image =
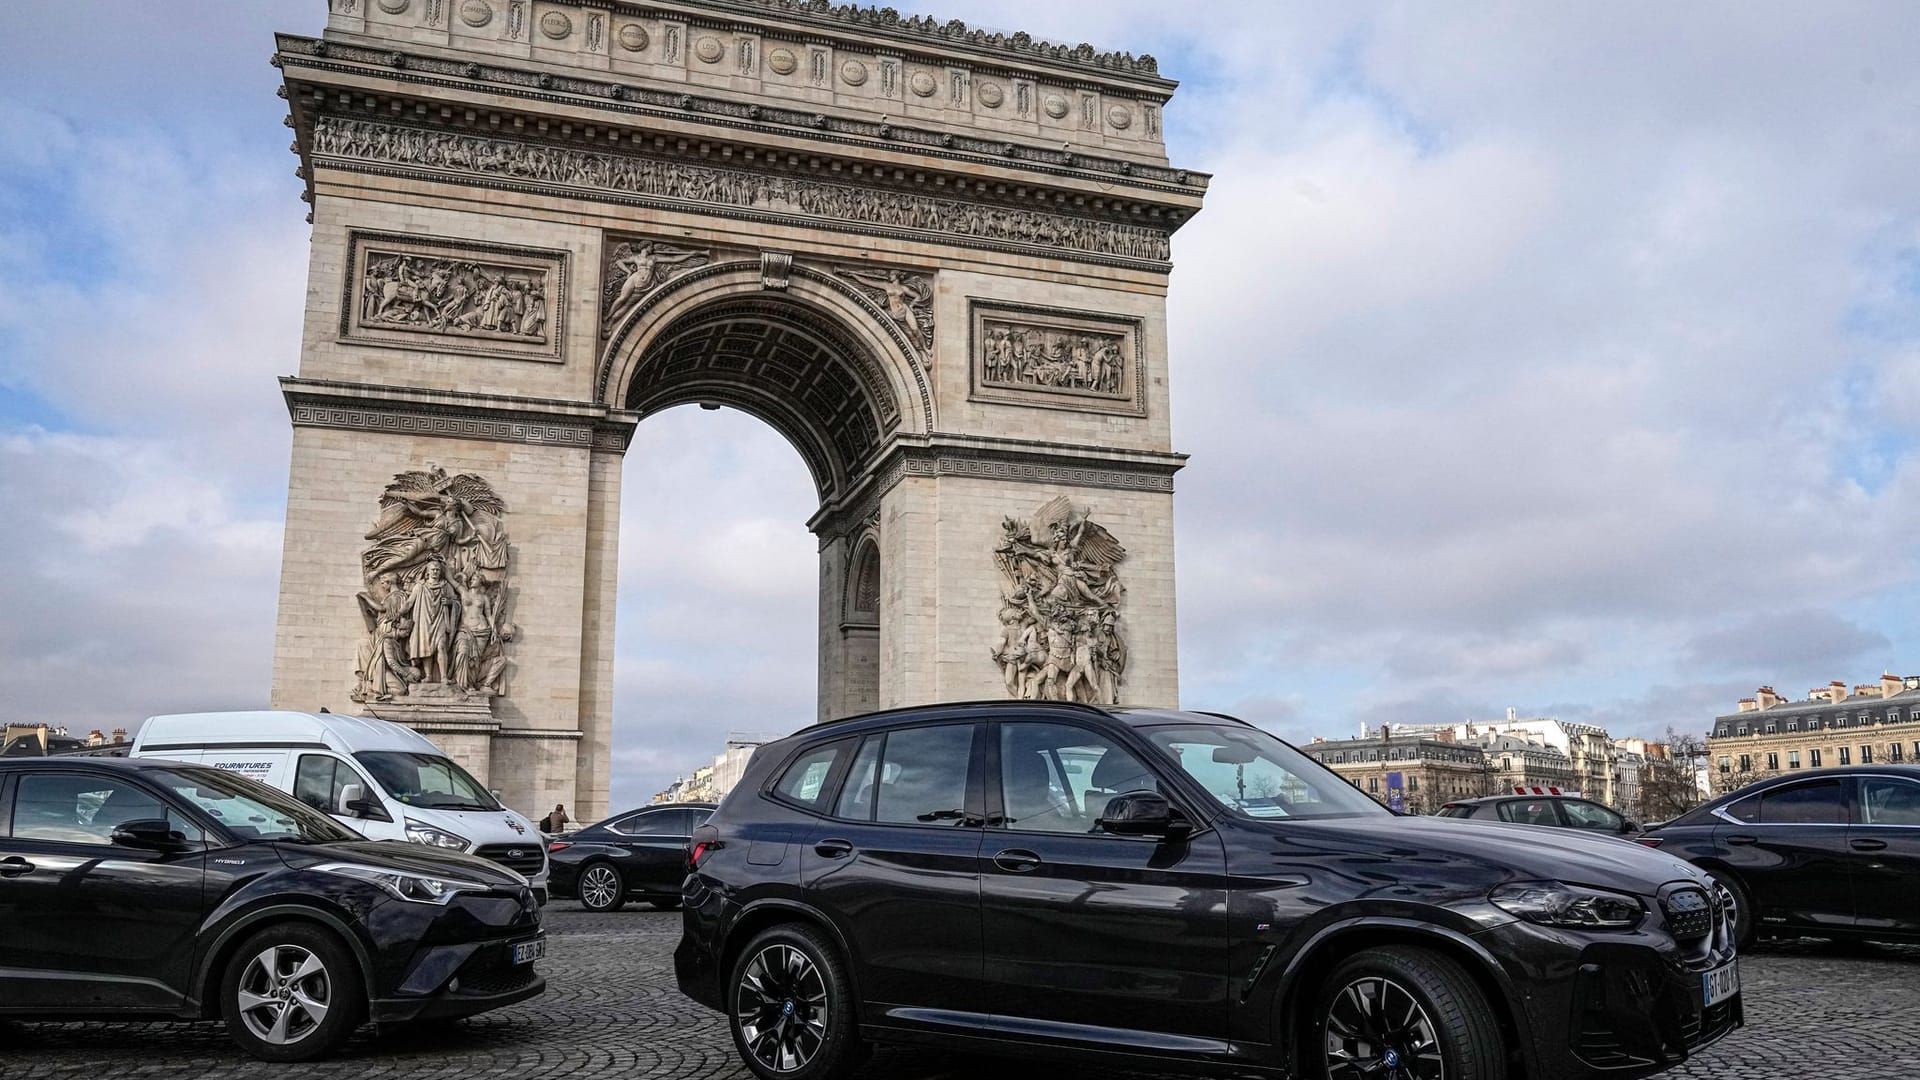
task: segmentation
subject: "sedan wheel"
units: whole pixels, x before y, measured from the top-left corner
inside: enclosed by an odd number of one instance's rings
[[[606,912],[618,910],[624,903],[624,883],[618,870],[606,863],[595,863],[583,871],[579,882],[578,891],[582,905],[589,911]]]

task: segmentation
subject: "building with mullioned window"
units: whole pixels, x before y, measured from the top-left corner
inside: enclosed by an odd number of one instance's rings
[[[1740,700],[1736,712],[1715,717],[1706,743],[1715,792],[1730,790],[1775,774],[1852,765],[1920,762],[1920,676],[1897,677],[1886,673],[1878,682],[1852,686],[1839,681],[1811,690],[1805,700],[1791,701],[1769,687],[1760,687],[1754,697]]]

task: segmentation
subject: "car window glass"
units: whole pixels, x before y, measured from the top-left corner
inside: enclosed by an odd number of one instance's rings
[[[70,774],[29,774],[21,777],[17,788],[11,829],[14,838],[107,846],[112,844],[112,833],[119,826],[132,821],[167,820],[173,828],[197,843],[201,831],[177,814],[172,814],[154,796],[124,780],[94,775]]]
[[[301,756],[296,772],[294,796],[304,803],[324,813],[345,814],[350,812],[345,805],[348,786],[358,786],[360,790],[359,798],[366,799],[369,795],[363,780],[355,770],[334,758],[322,755],[309,754]]]
[[[1723,813],[1737,821],[1745,823],[1759,823],[1761,813],[1761,799],[1757,795],[1741,799],[1723,808]]]
[[[1863,819],[1866,824],[1885,826],[1907,826],[1920,827],[1920,785],[1909,781],[1887,778],[1868,778],[1863,783]]]
[[[1624,826],[1624,819],[1612,810],[1596,804],[1575,800],[1567,800],[1560,805],[1571,827],[1617,832]]]
[[[1840,824],[1845,822],[1842,786],[1838,779],[1769,790],[1762,795],[1761,822],[1765,824]]]
[[[496,812],[503,809],[487,789],[457,764],[438,754],[389,751],[365,751],[354,754],[355,758],[371,772],[388,794],[405,805],[436,809]]]
[[[872,816],[873,793],[884,735],[875,735],[865,739],[843,786],[835,811],[835,816],[857,820],[870,820]]]
[[[849,740],[843,740],[809,750],[799,755],[787,768],[775,788],[776,793],[788,801],[813,809],[819,808],[826,795],[825,786],[841,756],[849,750]]]
[[[965,820],[966,787],[974,728],[970,724],[957,724],[892,731],[886,737],[879,780],[875,790],[875,821],[896,823],[959,824]]]
[[[1389,814],[1385,808],[1328,769],[1262,729],[1236,725],[1201,725],[1179,724],[1143,729],[1153,743],[1226,809],[1254,818],[1319,818]]]
[[[1033,722],[1004,723],[1000,730],[1000,766],[1005,826],[1011,829],[1068,833],[1094,832],[1110,798],[1123,793],[1141,790],[1160,791],[1158,780],[1133,754],[1103,736],[1071,725]]]
[[[676,811],[657,811],[635,815],[627,819],[621,825],[619,831],[634,836],[667,836],[686,835],[681,828],[681,814]]]
[[[1499,815],[1502,820],[1515,823],[1544,826],[1556,826],[1561,825],[1552,800],[1536,799],[1532,800],[1512,800],[1499,804]]]

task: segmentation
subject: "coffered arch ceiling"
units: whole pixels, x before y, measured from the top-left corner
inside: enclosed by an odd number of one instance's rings
[[[730,406],[757,416],[780,432],[799,451],[812,474],[823,503],[835,498],[870,465],[887,436],[899,426],[899,410],[888,387],[876,384],[862,368],[875,368],[861,346],[830,317],[797,300],[763,295],[715,299],[679,316],[652,338],[632,370],[622,404],[643,417],[679,405]]]

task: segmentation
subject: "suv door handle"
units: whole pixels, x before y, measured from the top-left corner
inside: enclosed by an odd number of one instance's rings
[[[1003,870],[1015,873],[1025,873],[1039,868],[1042,862],[1038,855],[1030,851],[1022,849],[1009,849],[997,853],[993,859],[994,863]]]
[[[0,877],[15,877],[33,872],[37,868],[31,863],[19,856],[0,859]]]
[[[1744,834],[1727,835],[1725,839],[1728,844],[1735,845],[1751,845],[1757,843],[1758,838],[1752,835]]]
[[[1850,846],[1856,851],[1880,851],[1887,848],[1887,843],[1878,839],[1857,838],[1850,841]]]
[[[825,858],[836,859],[845,857],[853,853],[854,847],[848,840],[834,838],[818,840],[814,846],[816,853]]]

